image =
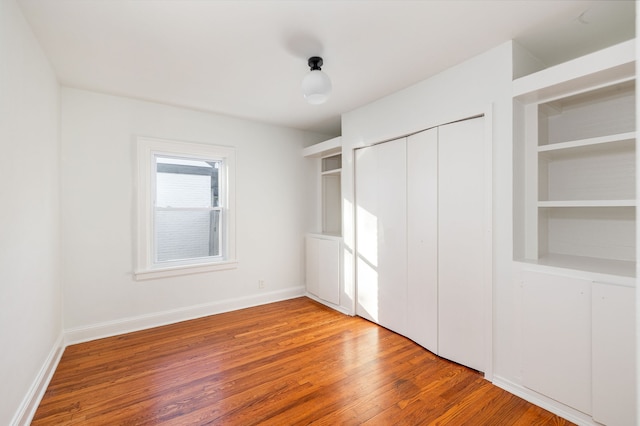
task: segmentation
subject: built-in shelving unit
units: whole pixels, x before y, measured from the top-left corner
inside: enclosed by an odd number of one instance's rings
[[[322,229],[323,233],[333,235],[341,235],[342,214],[341,203],[342,203],[341,182],[341,171],[342,157],[340,153],[322,158],[321,187],[322,185]]]
[[[635,41],[631,40],[513,81],[514,111],[514,257],[521,303],[522,345],[522,386],[551,400],[562,413],[569,407],[590,418],[585,424],[636,425],[636,408],[634,335],[636,278],[636,126]]]
[[[321,198],[320,202],[321,206],[321,228],[320,233],[327,235],[340,236],[342,225],[342,208],[341,175],[342,160],[341,149],[341,138],[337,137],[308,147],[303,150],[303,156],[319,160],[319,181]]]
[[[523,169],[521,201],[524,231],[515,233],[525,240],[514,243],[522,251],[515,257],[526,262],[626,276],[634,276],[636,254],[635,239],[636,177],[635,80],[633,42],[628,42],[514,81],[515,114],[522,118],[521,125]]]
[[[342,262],[342,201],[341,182],[342,154],[341,138],[337,137],[308,147],[303,150],[303,156],[312,159],[313,166],[317,176],[315,191],[318,195],[318,201],[321,211],[320,218],[310,233],[306,235],[305,252],[306,286],[308,296],[335,309],[340,310],[340,305]]]

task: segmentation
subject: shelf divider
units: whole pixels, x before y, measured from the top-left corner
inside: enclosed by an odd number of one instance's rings
[[[579,256],[549,253],[537,259],[518,259],[522,262],[543,267],[549,267],[603,274],[632,278],[628,282],[630,286],[635,286],[635,281],[636,271],[635,262]]]
[[[565,200],[543,201],[538,201],[538,207],[542,208],[565,207],[636,207],[636,199],[624,199],[622,200]]]
[[[636,136],[636,132],[627,132],[623,133],[577,140],[543,145],[538,146],[538,152],[544,152],[562,150],[605,144],[613,143],[631,140],[634,140]]]

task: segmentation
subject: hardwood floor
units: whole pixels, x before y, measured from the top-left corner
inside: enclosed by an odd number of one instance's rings
[[[71,346],[67,348],[34,418],[33,425],[255,425],[293,425],[304,424],[331,425],[407,425],[430,424],[468,425],[567,425],[572,424],[492,385],[477,372],[439,358],[407,339],[360,318],[345,316],[306,298],[300,298]]]

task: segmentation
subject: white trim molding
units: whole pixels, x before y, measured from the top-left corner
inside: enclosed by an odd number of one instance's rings
[[[233,269],[237,268],[238,262],[236,261],[224,261],[220,262],[203,264],[187,265],[178,266],[156,269],[138,271],[134,272],[136,280],[146,280],[160,278],[207,272]]]
[[[235,240],[236,229],[235,212],[235,189],[235,148],[226,146],[176,141],[144,137],[138,137],[136,149],[137,158],[135,164],[137,202],[136,217],[135,256],[136,262],[134,276],[137,280],[142,280],[236,268],[237,264]],[[156,154],[199,159],[222,160],[224,171],[220,178],[225,188],[222,206],[224,210],[223,221],[223,230],[222,255],[216,260],[209,257],[187,261],[156,263],[154,259],[153,237],[154,233],[153,217],[154,205],[154,158]]]

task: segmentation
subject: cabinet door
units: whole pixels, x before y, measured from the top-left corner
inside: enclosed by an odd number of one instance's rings
[[[523,319],[523,385],[531,389],[587,414],[591,412],[591,281],[528,271],[523,274]]]
[[[438,337],[438,355],[481,371],[485,369],[485,307],[487,302],[485,296],[487,269],[491,264],[491,248],[488,224],[490,219],[485,217],[488,202],[485,167],[484,118],[476,118],[438,127],[438,146],[439,155],[438,178],[438,295]]]
[[[339,305],[340,299],[340,241],[333,239],[319,239],[319,292],[318,296],[322,299],[337,305]]]
[[[635,381],[636,373],[635,338],[635,288],[596,283],[592,285],[592,347],[593,417],[598,422],[612,426],[636,425],[635,417],[636,401]]]
[[[319,284],[320,280],[319,275],[320,271],[319,252],[319,240],[311,236],[307,236],[305,242],[306,278],[306,290],[310,293],[320,298]]]
[[[407,336],[434,353],[438,352],[438,202],[438,129],[432,129],[410,136],[407,141],[407,202],[408,270],[407,297],[408,301],[407,312]]]
[[[356,150],[355,170],[356,200],[357,294],[356,313],[361,316],[401,334],[406,334],[406,306],[407,302],[406,279],[407,275],[406,202],[406,143],[405,138],[369,147]]]

